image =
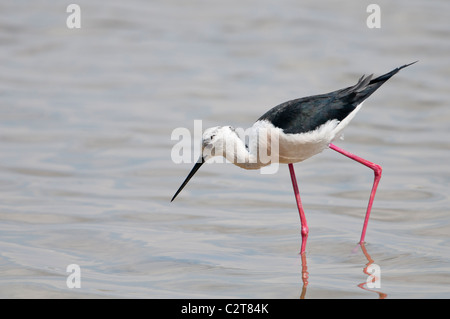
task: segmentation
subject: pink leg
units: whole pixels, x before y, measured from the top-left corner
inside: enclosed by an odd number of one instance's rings
[[[291,163],[289,164],[288,164],[290,172],[293,187],[299,212],[300,219],[301,225],[301,230],[302,242],[300,254],[304,254],[306,245],[306,243],[309,231],[306,220],[303,208],[301,202],[300,196],[298,188],[295,174],[293,164]]]
[[[374,171],[374,181],[368,204],[367,210],[363,227],[360,241],[360,245],[364,243],[365,236],[368,223],[372,206],[376,192],[381,176],[382,172],[382,168],[378,165],[357,156],[338,147],[332,144],[329,144],[329,147],[334,150],[360,163],[370,168]]]

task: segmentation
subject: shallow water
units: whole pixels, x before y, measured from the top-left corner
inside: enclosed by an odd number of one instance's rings
[[[207,1],[134,1],[120,2],[77,1],[81,8],[81,29],[66,28],[66,5],[47,1],[1,3],[0,38],[0,297],[5,298],[215,298],[450,298],[449,144],[449,123],[450,29],[448,1],[377,1],[381,8],[381,29],[369,29],[366,25],[368,3],[299,1],[230,1],[213,4]],[[299,255],[299,221],[287,167],[281,166],[278,174],[264,175],[225,164],[205,165],[173,203],[168,202],[193,165],[173,163],[170,153],[177,141],[171,140],[171,132],[180,126],[194,131],[194,120],[201,119],[203,128],[225,124],[246,128],[270,107],[293,98],[332,91],[355,83],[362,74],[381,74],[416,59],[420,62],[400,72],[371,97],[345,131],[345,140],[335,144],[383,166],[383,175],[373,209],[364,249],[357,246],[372,181],[372,171],[329,150],[296,166],[297,176],[310,229],[304,269],[307,284],[302,279],[302,260]],[[365,268],[372,263],[380,267],[380,288],[367,289]],[[81,288],[68,288],[66,266],[77,263],[81,270]]]

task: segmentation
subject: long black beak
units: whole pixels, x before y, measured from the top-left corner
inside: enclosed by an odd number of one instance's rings
[[[185,186],[198,170],[204,163],[205,162],[202,156],[197,163],[196,163],[191,171],[183,183],[177,191],[171,200],[171,203],[176,197],[182,190]]]

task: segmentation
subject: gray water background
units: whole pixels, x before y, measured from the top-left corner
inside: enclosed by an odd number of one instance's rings
[[[381,29],[367,28],[368,1],[201,1],[77,1],[81,9],[81,29],[69,29],[66,25],[68,2],[38,0],[0,2],[0,298],[267,298],[450,298],[450,226],[449,209],[450,109],[449,105],[450,1],[376,1],[381,9]],[[204,165],[175,202],[168,202],[191,168],[193,163],[174,164],[170,154],[177,141],[171,139],[172,130],[181,127],[194,131],[194,120],[202,120],[203,128],[226,124],[246,128],[271,107],[290,99],[331,91],[354,84],[363,73],[379,75],[418,59],[418,63],[400,72],[370,98],[345,131],[345,139],[335,144],[383,166],[383,174],[366,237],[367,254],[357,245],[372,181],[372,171],[330,150],[295,166],[310,231],[306,254],[308,285],[303,284],[298,216],[287,166],[281,166],[278,174],[264,175],[227,164]],[[380,267],[381,287],[367,291],[365,266],[372,262]],[[68,288],[66,266],[77,263],[81,270],[81,288]]]

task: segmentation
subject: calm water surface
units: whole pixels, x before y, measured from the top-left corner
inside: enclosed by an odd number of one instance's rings
[[[81,29],[66,28],[66,4],[42,1],[0,3],[0,197],[0,298],[210,298],[450,298],[449,140],[450,116],[449,100],[450,8],[449,1],[377,1],[381,9],[381,29],[369,29],[366,24],[368,2],[340,1],[229,1],[212,4],[208,1],[77,1],[81,8]],[[171,139],[172,130],[182,126],[193,132],[195,119],[203,120],[203,128],[224,124],[246,128],[271,107],[292,98],[327,92],[354,84],[362,74],[381,74],[416,59],[420,62],[396,75],[367,101],[337,145],[383,166],[384,173],[375,202],[364,248],[357,245],[372,181],[372,172],[330,150],[295,166],[310,231],[305,260],[300,259],[299,221],[287,167],[281,166],[278,174],[264,175],[225,164],[205,165],[173,204],[168,202],[191,168],[192,163],[174,164],[170,154],[177,141]],[[81,288],[68,289],[66,266],[77,263],[81,270]],[[367,265],[378,265],[381,277],[380,288],[369,289]]]

